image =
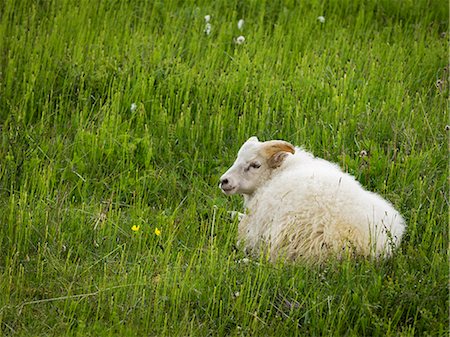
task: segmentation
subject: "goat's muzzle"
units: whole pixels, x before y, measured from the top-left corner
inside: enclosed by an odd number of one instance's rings
[[[224,193],[228,195],[231,194],[232,194],[233,190],[235,190],[235,186],[232,185],[229,179],[225,178],[221,178],[219,184],[219,186]]]

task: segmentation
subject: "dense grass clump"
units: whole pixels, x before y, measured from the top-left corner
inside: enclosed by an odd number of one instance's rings
[[[448,4],[444,1],[336,0],[325,2],[311,1],[55,1],[0,1],[0,332],[5,335],[154,336],[219,335],[296,336],[448,336],[448,325],[448,97]],[[246,258],[235,246],[236,226],[226,211],[242,209],[240,198],[226,198],[217,187],[218,178],[232,162],[241,143],[254,134],[263,140],[281,138],[309,149],[317,155],[340,164],[366,187],[390,199],[406,218],[409,229],[395,257],[384,261],[366,259],[331,261],[319,267],[301,263],[284,265]],[[205,34],[205,15],[210,15],[211,34]],[[242,31],[236,26],[239,19],[246,20]],[[241,34],[246,38],[243,44],[234,43]]]

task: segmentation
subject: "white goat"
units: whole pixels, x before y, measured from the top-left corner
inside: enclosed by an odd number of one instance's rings
[[[398,245],[405,230],[405,223],[402,217],[391,204],[380,196],[366,190],[350,175],[344,172],[336,165],[313,155],[282,140],[259,142],[256,137],[251,137],[241,148],[234,164],[220,179],[220,187],[225,194],[230,195],[238,193],[244,195],[245,214],[241,214],[238,231],[239,241],[243,242],[246,249],[258,253],[263,249],[267,249],[271,260],[281,257],[292,260],[299,258],[315,261],[320,260],[331,253],[339,256],[348,249],[355,254],[382,256],[391,254],[392,249]]]

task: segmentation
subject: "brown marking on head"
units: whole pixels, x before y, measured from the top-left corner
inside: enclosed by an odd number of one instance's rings
[[[271,141],[267,141],[262,144],[261,154],[267,159],[270,168],[276,168],[280,166],[285,158],[288,156],[288,153],[295,154],[295,149],[293,145],[285,141],[279,140],[273,140]]]

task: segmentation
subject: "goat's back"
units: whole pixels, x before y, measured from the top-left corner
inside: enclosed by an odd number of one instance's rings
[[[270,243],[272,253],[276,255],[281,253],[293,258],[300,256],[321,254],[326,250],[338,251],[344,246],[353,246],[357,251],[366,255],[373,253],[377,254],[390,253],[391,246],[398,243],[404,231],[404,220],[390,203],[376,194],[366,190],[351,176],[341,171],[338,166],[322,159],[314,158],[304,151],[297,151],[296,155],[290,156],[280,168],[275,170],[271,178],[255,192],[254,196],[247,204],[248,214],[241,223],[239,232],[252,248],[258,247],[261,239]]]

